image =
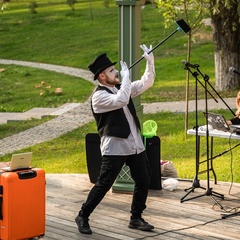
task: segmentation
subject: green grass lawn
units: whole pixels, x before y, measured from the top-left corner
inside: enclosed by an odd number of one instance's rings
[[[0,93],[1,97],[0,104],[0,112],[24,112],[35,107],[40,107],[55,108],[67,103],[85,102],[90,95],[94,88],[94,85],[88,81],[75,77],[63,74],[59,74],[54,72],[38,69],[13,65],[0,66],[0,68],[4,69],[4,71],[0,73]],[[62,94],[56,94],[55,92],[56,88],[62,88]]]
[[[18,151],[18,152],[23,152],[30,151],[34,152],[32,165],[45,169],[47,173],[87,173],[85,146],[85,137],[87,133],[96,132],[95,122],[92,122],[80,128],[64,135],[56,139]],[[156,114],[148,114],[144,115],[144,120],[148,120],[151,119],[157,122],[158,126],[157,134],[161,140],[161,159],[172,161],[177,170],[179,177],[182,178],[192,179],[195,174],[196,165],[195,156],[195,136],[189,136],[185,139],[184,130],[184,113],[179,113],[161,112]],[[240,178],[238,172],[240,171],[238,161],[239,150],[237,148],[229,152],[214,160],[214,167],[219,181],[231,181],[233,176],[234,182],[240,182]],[[214,140],[214,156],[219,154],[238,143],[240,141],[216,138]],[[201,138],[201,153],[202,155],[201,160],[206,160],[206,143],[205,138]],[[195,125],[195,112],[190,113],[190,123],[191,128]],[[9,154],[4,156],[0,157],[1,161],[9,161],[11,154]],[[204,125],[204,121],[203,114],[199,114],[199,125]],[[227,110],[222,110],[220,111],[215,111],[229,117],[231,116]],[[199,175],[199,179],[206,179],[206,174]],[[200,165],[200,170],[206,169],[206,164]],[[212,178],[212,173],[210,175]]]
[[[20,1],[11,0],[6,11],[0,13],[1,24],[0,29],[1,36],[0,41],[0,47],[1,59],[11,59],[55,64],[86,69],[89,63],[100,53],[106,52],[113,61],[118,60],[118,7],[113,0],[108,8],[104,7],[103,1],[93,1],[92,5],[87,1],[79,1],[75,6],[75,11],[71,10],[65,1],[55,0],[44,0],[38,1],[37,14],[30,14],[28,6],[30,1],[24,0]],[[0,111],[21,112],[28,110],[34,107],[57,107],[68,102],[85,102],[92,92],[94,85],[79,78],[38,69],[11,65],[0,65],[5,71],[0,71]],[[156,79],[153,87],[140,98],[142,102],[176,101],[185,100],[186,71],[180,61],[186,59],[187,49],[187,36],[179,31],[166,42],[154,51],[156,72]],[[58,138],[20,151],[33,151],[33,166],[37,166],[45,169],[47,173],[87,173],[85,150],[85,137],[88,132],[96,132],[95,122],[93,122]],[[185,140],[184,127],[184,114],[163,112],[152,115],[144,115],[144,120],[153,119],[159,124],[157,134],[161,139],[161,156],[163,160],[169,160],[173,162],[181,178],[193,178],[195,171],[195,137],[189,136]],[[214,85],[215,78],[214,73],[214,51],[210,28],[204,27],[194,37],[191,58],[191,63],[198,63],[202,72],[210,76],[210,82]],[[177,28],[174,22],[170,29],[164,29],[164,23],[159,9],[153,8],[150,3],[142,11],[141,34],[141,43],[156,45]],[[233,170],[234,182],[240,182],[238,162],[238,149],[234,149],[232,154],[228,153],[213,161],[219,181],[231,181],[231,166]],[[41,123],[35,119],[31,121],[5,124],[0,126],[0,139],[7,136]],[[216,154],[230,147],[227,139],[216,139],[215,148]],[[195,99],[195,79],[190,76],[190,99]],[[220,93],[222,97],[235,97],[237,90],[233,90]],[[196,115],[192,112],[189,116],[189,127],[194,126]],[[58,87],[62,88],[64,92],[60,95],[54,95],[54,89]],[[10,154],[0,157],[0,161],[7,161],[11,158]],[[199,98],[204,98],[204,89],[199,86]],[[231,116],[228,111],[221,111],[227,118]],[[36,88],[43,80],[47,85]],[[141,61],[141,73],[145,67],[144,61]],[[203,154],[205,150],[204,138],[202,139]],[[40,90],[45,91],[41,97]],[[52,86],[47,90],[45,86]],[[206,178],[205,174],[200,177]],[[235,143],[232,139],[231,144]]]
[[[103,1],[94,1],[91,6],[89,1],[80,1],[75,4],[75,11],[72,11],[65,1],[55,0],[48,1],[44,0],[38,2],[37,14],[31,14],[28,7],[29,1],[25,0],[21,1],[12,0],[8,5],[8,9],[1,13],[1,25],[0,29],[1,37],[0,41],[1,51],[1,58],[19,60],[56,64],[61,65],[86,69],[88,65],[98,54],[106,52],[113,61],[118,61],[118,7],[115,1],[111,1],[108,9],[103,5]],[[186,59],[187,51],[187,35],[180,30],[168,40],[154,51],[156,67],[156,80],[154,86],[147,93],[142,95],[142,102],[172,101],[185,100],[185,81],[186,71],[180,61]],[[175,30],[177,26],[174,21],[169,29],[164,29],[164,23],[161,12],[158,8],[153,8],[150,3],[142,10],[141,31],[141,43],[155,46]],[[214,71],[214,48],[209,27],[203,27],[198,33],[194,35],[192,46],[191,62],[199,64],[202,72],[210,76],[210,82],[214,85],[215,78]],[[193,77],[190,77],[190,99],[195,99],[194,85],[195,81]],[[235,96],[235,89],[221,93],[225,96]],[[203,98],[204,94],[203,88],[199,88],[199,96]],[[144,61],[139,63],[143,73],[145,66]],[[19,81],[25,81],[20,74]],[[45,75],[47,79],[49,73],[46,70]],[[35,79],[35,74],[28,78]]]

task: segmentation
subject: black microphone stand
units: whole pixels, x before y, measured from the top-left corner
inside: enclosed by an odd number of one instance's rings
[[[203,78],[205,82],[205,108],[206,116],[207,116],[205,120],[206,122],[206,140],[207,158],[207,184],[206,195],[211,197],[216,204],[222,209],[223,208],[221,204],[215,200],[214,196],[217,197],[224,199],[224,195],[216,192],[211,190],[213,189],[211,188],[210,187],[210,165],[209,146],[209,137],[208,118],[208,99],[207,90],[208,84],[215,92],[220,98],[220,96],[210,83],[209,80],[209,76],[205,74],[203,75],[200,70],[198,65],[196,68],[199,73]],[[221,97],[222,101],[224,101],[223,99],[222,99]],[[225,102],[223,103],[227,104]],[[214,99],[216,100],[215,97]],[[232,111],[230,108],[229,109]],[[235,115],[234,112],[233,114]]]
[[[205,82],[207,82],[219,97],[225,104],[234,116],[235,116],[235,114],[232,110],[222,98],[213,87],[209,82],[209,77],[207,75],[203,75],[198,68],[198,72],[204,77]],[[222,214],[222,219],[224,219],[235,216],[240,215],[240,211],[236,211],[238,212],[227,214]],[[210,195],[217,204],[221,206],[213,197],[213,194],[218,197],[222,197],[220,198],[224,199],[224,195],[214,192],[210,189],[209,195],[210,194],[212,195]],[[207,165],[209,161],[209,158],[207,158],[208,162],[207,161]],[[239,146],[239,145],[238,143],[235,147]],[[206,117],[206,121],[207,123],[207,119]],[[206,99],[206,94],[205,97]],[[222,154],[224,154],[223,152]],[[222,207],[221,208],[222,210]]]
[[[198,178],[199,166],[199,157],[200,139],[198,135],[198,81],[199,83],[198,76],[199,74],[195,71],[196,72],[192,72],[190,68],[186,65],[185,65],[184,69],[189,71],[195,79],[195,93],[196,97],[195,104],[195,129],[196,133],[195,146],[196,159],[196,163],[195,178],[194,176],[192,187],[184,190],[189,192],[186,195],[180,199],[181,204],[182,202],[197,198],[205,195],[205,194],[187,199],[185,199],[187,196],[197,188],[206,189],[206,188],[200,186],[200,183]],[[201,81],[200,83],[202,84]]]
[[[201,187],[199,181],[198,176],[200,160],[199,156],[200,148],[200,138],[198,134],[198,108],[197,104],[198,98],[198,82],[204,87],[205,91],[205,100],[206,116],[208,116],[208,113],[207,94],[211,95],[213,99],[217,102],[217,101],[212,94],[208,91],[207,86],[209,78],[207,75],[203,75],[199,69],[199,65],[188,65],[190,66],[194,66],[194,67],[197,71],[193,72],[190,70],[187,64],[185,64],[185,68],[184,69],[188,70],[193,76],[196,80],[195,88],[196,96],[196,124],[195,128],[196,134],[196,172],[192,187],[184,190],[189,192],[186,195],[180,199],[181,204],[182,202],[197,198],[204,196],[210,196],[217,205],[222,209],[224,207],[218,203],[214,197],[214,196],[219,197],[223,199],[223,195],[216,192],[212,191],[212,188],[210,188],[210,167],[209,146],[209,136],[208,121],[206,117],[206,137],[207,159],[207,188]],[[205,193],[191,198],[185,199],[188,195],[196,189],[196,188],[200,188],[205,190]],[[203,78],[205,82],[204,86],[198,78],[199,73]]]
[[[240,215],[240,211],[236,211],[238,212],[227,214],[222,214],[222,217],[220,218],[225,219],[231,217]],[[225,104],[234,116],[235,116],[235,114],[230,108],[227,104],[221,97],[217,92],[212,86],[209,82],[208,83],[215,92],[219,97]],[[228,151],[229,151],[236,147],[240,145],[240,144],[235,145],[232,149],[231,147],[231,149],[226,151],[222,153],[221,154],[221,155]],[[213,193],[218,194],[218,196],[222,197],[223,200],[223,195],[215,192]],[[204,78],[206,76],[205,74]],[[203,76],[202,73],[201,75]],[[218,157],[217,155],[216,157]],[[218,204],[219,206],[219,203]]]

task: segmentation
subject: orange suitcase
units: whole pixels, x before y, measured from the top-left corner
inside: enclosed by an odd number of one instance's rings
[[[1,172],[0,175],[0,239],[5,240],[14,240],[27,239],[35,237],[43,236],[45,233],[45,195],[46,187],[45,174],[44,170],[36,168],[31,169],[13,172]]]

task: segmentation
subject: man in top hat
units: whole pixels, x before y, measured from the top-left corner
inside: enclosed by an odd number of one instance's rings
[[[101,142],[100,146],[102,158],[102,164],[99,176],[95,184],[89,193],[86,202],[82,206],[75,220],[78,226],[79,232],[83,234],[93,234],[89,224],[89,216],[101,201],[112,186],[116,178],[120,172],[124,164],[128,165],[135,184],[131,206],[131,215],[128,227],[145,231],[151,231],[154,227],[148,223],[142,218],[142,214],[146,206],[148,191],[150,185],[151,173],[145,149],[140,132],[140,125],[132,99],[141,94],[153,85],[155,76],[154,61],[153,53],[148,53],[152,48],[148,49],[144,44],[140,46],[144,53],[143,55],[146,60],[146,68],[144,73],[140,80],[131,82],[129,78],[129,69],[125,62],[120,61],[121,67],[120,76],[121,74],[121,84],[119,79],[118,72],[115,67],[116,62],[111,62],[105,53],[100,55],[88,66],[90,70],[94,75],[94,80],[98,80],[99,84],[92,96],[91,104],[92,112],[97,124],[98,132],[101,138]]]

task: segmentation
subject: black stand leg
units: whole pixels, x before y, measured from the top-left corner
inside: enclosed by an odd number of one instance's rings
[[[192,187],[191,187],[187,189],[184,190],[187,191],[188,191],[186,195],[180,199],[180,201],[181,203],[185,201],[187,201],[198,198],[206,195],[205,194],[205,193],[201,195],[196,196],[186,199],[185,199],[190,193],[195,192],[193,191],[197,188],[200,188],[206,190],[206,188],[200,186],[200,183],[198,179],[194,178],[193,182]]]
[[[211,158],[210,165],[211,165],[210,170],[212,171],[214,178],[214,183],[217,184],[217,179],[216,174],[213,167],[213,137],[211,137],[211,156],[210,160]]]
[[[218,198],[224,199],[224,195],[216,192],[211,190],[213,189],[212,188],[208,188],[206,192],[206,196],[210,196],[214,202],[218,205],[220,209],[223,209],[223,206],[214,198],[216,197],[220,197]]]

